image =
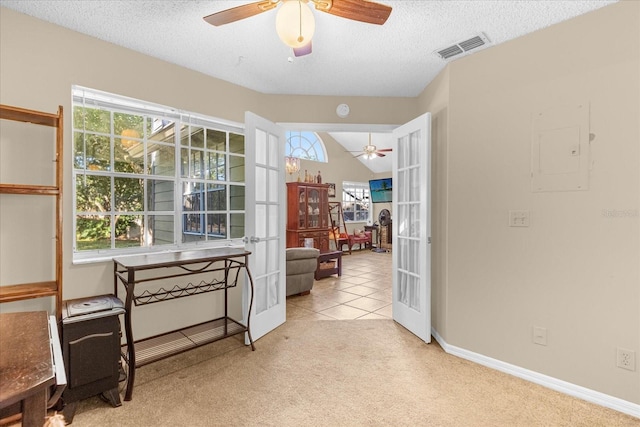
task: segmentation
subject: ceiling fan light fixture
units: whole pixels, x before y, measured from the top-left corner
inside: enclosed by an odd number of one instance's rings
[[[309,44],[313,36],[315,29],[315,21],[314,16],[309,6],[302,0],[285,0],[278,10],[276,17],[276,30],[279,37],[284,43],[292,48],[299,48]]]

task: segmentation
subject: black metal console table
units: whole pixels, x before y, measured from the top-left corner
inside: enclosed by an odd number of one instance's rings
[[[126,289],[125,308],[126,362],[128,366],[128,379],[125,397],[126,401],[131,401],[135,377],[135,368],[190,349],[208,343],[234,335],[247,332],[252,350],[255,350],[249,327],[254,291],[253,280],[248,267],[248,256],[252,253],[243,249],[229,248],[212,249],[163,253],[135,256],[126,256],[114,258],[114,293],[118,295],[118,282]],[[133,305],[139,306],[216,291],[224,289],[224,316],[208,322],[135,342],[133,336],[131,316]],[[237,286],[238,278],[244,269],[249,280],[251,293],[246,326],[228,316],[228,289]],[[209,273],[213,276],[210,280],[201,280],[197,283],[190,283],[175,285],[169,290],[157,284],[149,289],[149,283],[159,281]],[[173,269],[166,275],[156,275],[149,270]],[[147,288],[136,294],[136,287],[140,288],[146,285]],[[135,275],[142,271],[148,272],[139,277]]]

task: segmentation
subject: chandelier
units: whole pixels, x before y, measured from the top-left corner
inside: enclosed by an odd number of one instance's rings
[[[300,169],[300,160],[299,158],[287,156],[286,158],[285,156],[285,169],[287,173],[291,175],[298,172]]]

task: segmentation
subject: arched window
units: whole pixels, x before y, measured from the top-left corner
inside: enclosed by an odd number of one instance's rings
[[[315,132],[305,131],[286,131],[286,143],[285,154],[286,156],[326,163],[328,160],[324,144],[319,136]]]

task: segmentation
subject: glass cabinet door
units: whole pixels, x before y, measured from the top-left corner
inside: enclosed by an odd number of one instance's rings
[[[309,188],[307,194],[308,198],[307,201],[308,205],[307,209],[308,213],[308,228],[318,228],[320,224],[319,222],[320,214],[320,198],[319,191],[313,188]]]
[[[306,222],[307,214],[307,200],[305,188],[302,187],[298,189],[298,216],[299,228],[302,229],[307,228],[307,220]]]
[[[319,195],[320,201],[319,199],[320,211],[320,227],[325,228],[330,227],[329,220],[329,212],[327,211],[328,207],[328,193],[326,189],[319,191]]]

